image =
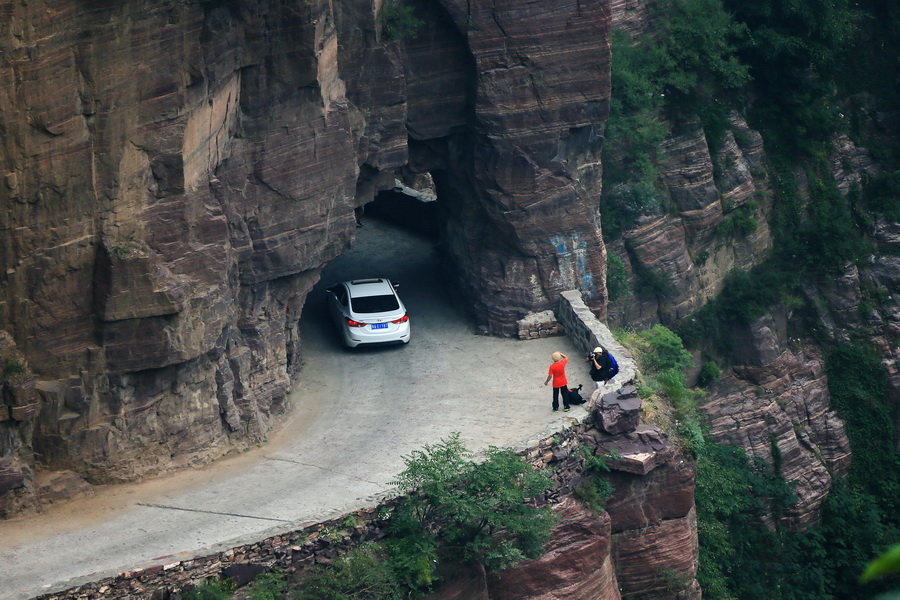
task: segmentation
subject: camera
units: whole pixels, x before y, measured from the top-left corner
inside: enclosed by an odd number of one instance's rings
[[[594,352],[590,352],[586,354],[586,359],[589,360],[593,359],[595,357],[595,353]]]

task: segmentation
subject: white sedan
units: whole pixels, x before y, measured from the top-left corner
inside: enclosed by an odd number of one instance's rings
[[[341,334],[343,342],[347,347],[354,348],[362,344],[395,343],[408,343],[410,339],[410,324],[406,309],[396,292],[397,284],[383,278],[347,280],[327,289],[327,300],[329,311]]]

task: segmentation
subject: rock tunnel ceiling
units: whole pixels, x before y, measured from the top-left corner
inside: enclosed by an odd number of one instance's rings
[[[419,2],[415,10],[426,21],[417,38],[387,40],[370,2],[309,2],[297,7],[274,0],[248,0],[225,3],[120,3],[34,2],[12,5],[0,31],[0,75],[13,84],[0,89],[2,197],[0,256],[0,350],[4,359],[26,366],[6,388],[0,468],[0,515],[35,507],[35,468],[70,469],[92,483],[127,480],[220,456],[237,443],[259,440],[285,410],[285,396],[303,353],[297,325],[305,299],[323,267],[348,245],[355,229],[354,210],[392,186],[397,173],[431,173],[441,202],[441,230],[458,275],[458,287],[489,334],[510,334],[523,314],[550,307],[559,290],[578,288],[601,317],[605,309],[605,250],[596,225],[600,142],[609,96],[609,5],[604,1],[539,3]]]

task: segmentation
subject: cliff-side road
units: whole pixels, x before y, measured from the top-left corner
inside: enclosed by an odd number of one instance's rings
[[[402,456],[457,430],[468,447],[478,451],[490,445],[519,446],[562,425],[564,418],[584,418],[584,408],[553,414],[550,409],[550,389],[542,386],[551,351],[559,349],[574,358],[568,372],[572,383],[590,383],[579,353],[565,337],[523,341],[474,335],[469,322],[440,285],[441,272],[431,242],[374,220],[368,220],[353,247],[326,268],[318,289],[311,295],[302,319],[304,364],[293,388],[291,417],[269,443],[199,470],[186,471],[155,481],[100,490],[96,496],[54,508],[44,514],[0,523],[0,600],[27,598],[140,566],[167,563],[334,516],[370,504],[391,489],[390,482],[403,467]],[[335,332],[326,321],[321,291],[326,284],[359,276],[387,276],[399,282],[401,294],[410,311],[414,337],[408,346],[346,351],[339,346]]]

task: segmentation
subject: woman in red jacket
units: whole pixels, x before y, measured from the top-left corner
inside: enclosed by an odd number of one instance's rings
[[[545,387],[552,379],[553,383],[553,396],[552,407],[553,411],[558,411],[559,405],[559,396],[562,396],[564,411],[570,411],[566,373],[565,375],[565,368],[569,358],[564,354],[558,351],[552,353],[551,357],[553,361],[549,368],[547,377],[544,383]]]

